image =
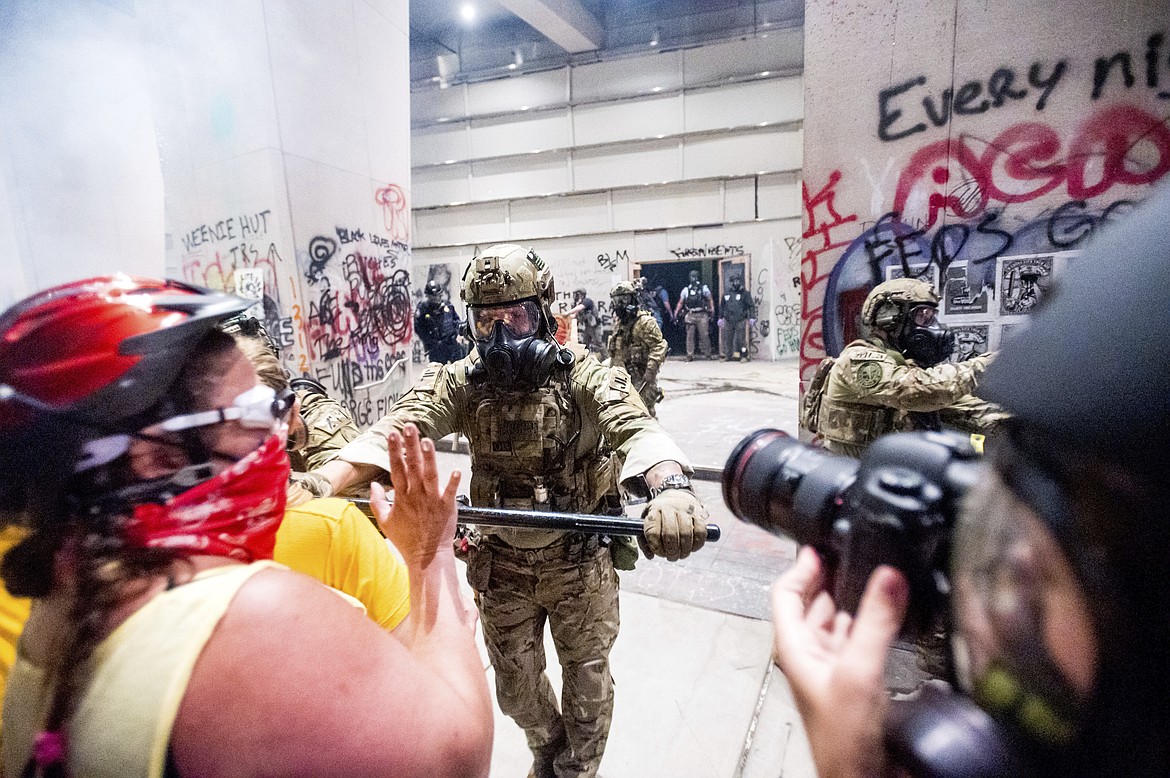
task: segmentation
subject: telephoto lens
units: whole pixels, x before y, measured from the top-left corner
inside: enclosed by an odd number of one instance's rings
[[[908,578],[911,595],[910,610],[903,634],[910,635],[925,629],[944,608],[949,593],[948,568],[951,532],[962,496],[980,475],[979,458],[967,437],[952,432],[912,432],[884,436],[871,445],[860,461],[805,445],[780,430],[764,429],[750,435],[735,448],[723,470],[722,483],[724,500],[736,516],[771,532],[787,535],[801,544],[812,546],[822,555],[837,607],[854,614],[871,573],[879,564],[894,566]]]
[[[828,541],[841,495],[855,481],[859,467],[858,460],[832,455],[820,449],[807,446],[781,430],[763,429],[753,433],[739,443],[730,456],[722,474],[722,489],[725,502],[736,516],[771,532],[790,536],[800,544],[819,547]]]

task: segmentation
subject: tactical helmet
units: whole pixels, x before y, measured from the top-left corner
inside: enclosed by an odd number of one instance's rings
[[[424,294],[429,297],[441,295],[443,290],[441,285],[435,280],[429,280],[424,287]]]
[[[540,304],[549,333],[555,333],[557,324],[550,308],[555,295],[554,283],[551,271],[547,265],[534,250],[514,244],[499,244],[487,248],[472,260],[465,271],[462,281],[461,297],[468,306],[490,306],[528,299],[535,299]]]
[[[863,304],[861,313],[863,324],[885,330],[891,330],[897,327],[903,315],[913,306],[925,304],[937,307],[941,299],[928,282],[911,278],[899,278],[883,282],[875,287],[866,298]]]
[[[635,282],[627,281],[619,281],[612,287],[610,295],[612,299],[622,295],[636,295],[637,291],[635,284]]]
[[[107,428],[148,409],[164,397],[201,339],[223,322],[252,306],[255,302],[171,280],[151,280],[120,274],[68,283],[31,296],[0,315],[0,430],[19,425],[32,408],[65,414],[78,420],[91,419]]]

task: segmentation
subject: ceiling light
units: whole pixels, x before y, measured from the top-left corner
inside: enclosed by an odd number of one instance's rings
[[[522,53],[519,49],[513,49],[513,63],[509,67],[509,69],[514,69],[524,64],[524,59]]]
[[[651,38],[649,44],[652,47],[657,47],[660,42],[660,29],[657,27],[655,27]]]
[[[476,15],[476,7],[471,3],[464,3],[460,12],[464,21],[468,22],[472,22]]]
[[[529,110],[529,106],[525,105],[526,106],[521,106],[520,109],[521,111],[525,111]]]
[[[445,160],[444,164],[448,165],[453,164],[457,161],[453,159],[448,159],[450,160]]]
[[[513,63],[510,63],[506,66],[508,70],[514,70],[517,68],[517,64]]]
[[[770,75],[770,71],[763,71],[759,73],[760,78],[761,77],[766,77]]]
[[[652,93],[657,93],[661,91],[663,87],[657,86],[651,89]]]

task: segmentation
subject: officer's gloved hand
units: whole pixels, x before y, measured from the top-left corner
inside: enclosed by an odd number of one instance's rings
[[[312,496],[310,498],[325,498],[333,495],[333,488],[331,482],[323,476],[315,472],[291,472],[290,481]],[[290,486],[290,496],[293,494]]]
[[[706,524],[708,512],[696,495],[688,489],[666,489],[649,502],[643,514],[643,536],[638,538],[639,545],[648,559],[658,555],[663,556],[670,561],[676,561],[686,557],[703,546],[707,538]]]

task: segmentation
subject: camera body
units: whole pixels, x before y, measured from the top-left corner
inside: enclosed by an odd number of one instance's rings
[[[732,453],[724,469],[722,480],[724,500],[736,516],[769,531],[786,535],[817,550],[825,561],[834,599],[840,609],[855,614],[871,572],[879,565],[891,565],[903,573],[910,583],[910,607],[902,633],[909,636],[920,634],[945,613],[950,590],[948,574],[951,533],[962,497],[980,475],[980,458],[967,436],[951,432],[915,432],[890,434],[875,441],[858,461],[803,444],[780,430],[760,430],[745,438]]]

